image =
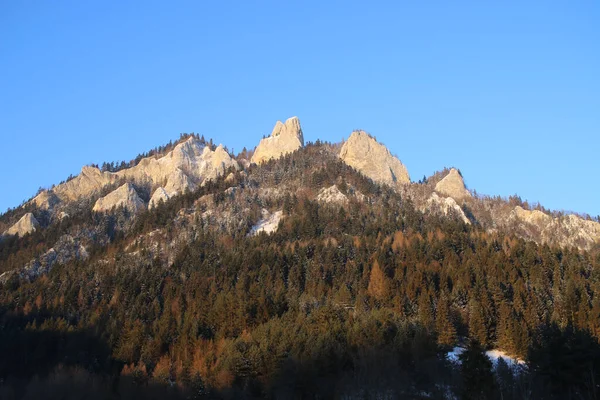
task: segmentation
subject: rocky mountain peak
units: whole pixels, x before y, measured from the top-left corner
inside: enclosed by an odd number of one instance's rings
[[[364,131],[354,131],[342,147],[339,156],[345,163],[354,168],[369,178],[376,182],[386,184],[394,187],[410,183],[410,178],[406,168],[397,157],[393,156],[388,149],[384,145],[377,142],[374,138]]]
[[[186,140],[176,145],[173,150],[161,156],[152,156],[144,158],[135,166],[122,169],[117,172],[106,172],[92,166],[84,166],[79,175],[57,186],[51,191],[44,191],[34,198],[35,205],[43,209],[49,209],[61,202],[75,201],[83,197],[90,196],[107,186],[123,180],[132,183],[149,186],[151,188],[164,187],[169,196],[183,193],[186,189],[193,190],[198,186],[223,174],[227,169],[232,167],[237,170],[240,168],[238,164],[220,144],[214,151],[194,135]]]
[[[463,178],[458,170],[452,167],[449,172],[442,180],[437,183],[435,187],[435,191],[445,196],[448,196],[452,198],[457,201],[461,201],[467,198],[471,197],[470,192],[466,189]]]
[[[26,234],[36,231],[39,226],[39,222],[36,219],[32,213],[27,213],[22,217],[20,218],[18,222],[11,226],[5,233],[5,235],[12,235],[23,236]]]
[[[270,136],[261,140],[254,153],[251,162],[256,164],[260,164],[269,160],[279,158],[284,155],[297,150],[305,145],[302,131],[298,117],[292,117],[283,122],[277,121]]]

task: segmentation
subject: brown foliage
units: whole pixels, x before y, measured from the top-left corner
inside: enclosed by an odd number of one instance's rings
[[[389,285],[388,280],[384,273],[380,267],[378,262],[375,261],[371,270],[369,281],[368,289],[368,293],[372,296],[378,300],[382,300],[388,296],[389,292]]]

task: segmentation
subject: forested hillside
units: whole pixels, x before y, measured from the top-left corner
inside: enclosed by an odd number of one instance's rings
[[[102,214],[90,211],[95,197],[68,204],[68,217],[56,223],[36,210],[38,219],[47,228],[22,237],[6,238],[0,242],[0,272],[16,270],[55,245],[66,234],[86,245],[86,257],[64,257],[38,274],[12,273],[0,287],[0,399],[41,398],[51,392],[55,398],[246,398],[598,399],[600,379],[600,256],[596,248],[589,250],[530,242],[508,230],[488,230],[472,218],[473,223],[448,215],[422,213],[408,196],[365,177],[338,159],[335,146],[317,141],[283,157],[241,170],[232,170],[198,188],[172,198],[135,216],[123,207]],[[502,363],[493,367],[482,351],[495,348],[526,361],[525,367],[510,367]],[[264,212],[282,211],[282,217],[274,233],[250,234]],[[334,185],[344,201],[321,201],[316,196]],[[467,348],[460,364],[447,360],[446,353],[459,345]]]

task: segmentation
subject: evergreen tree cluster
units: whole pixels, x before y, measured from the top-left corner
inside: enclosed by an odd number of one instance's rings
[[[56,393],[66,399],[89,390],[101,398],[333,398],[597,399],[600,380],[600,255],[525,241],[509,234],[491,233],[450,218],[426,217],[401,196],[366,179],[333,157],[326,144],[318,143],[278,160],[249,168],[247,177],[237,173],[233,181],[216,180],[191,193],[186,193],[132,219],[123,210],[97,215],[84,206],[59,228],[0,243],[0,271],[9,269],[48,246],[61,232],[90,227],[103,240],[87,259],[60,264],[35,280],[11,278],[0,290],[0,398],[30,398],[37,393]],[[235,209],[249,218],[244,224],[221,228],[199,219],[181,219],[181,209],[195,215],[205,198],[212,197],[217,215]],[[284,217],[274,234],[248,235],[262,208],[284,211]],[[351,199],[347,205],[325,204],[313,200],[315,192],[335,184]],[[516,369],[501,362],[494,366],[483,352],[494,347],[527,361],[527,367]],[[136,243],[158,231],[177,246],[168,254],[161,254]],[[456,346],[466,347],[458,364],[448,360],[445,354]],[[280,187],[280,193],[270,198],[259,197],[259,190]],[[364,194],[364,201],[351,196],[352,191]],[[230,187],[238,188],[234,194],[225,194]]]

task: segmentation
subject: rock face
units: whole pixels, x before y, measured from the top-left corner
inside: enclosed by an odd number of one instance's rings
[[[134,167],[117,172],[116,176],[138,183],[150,182],[164,187],[168,194],[182,193],[187,189],[192,190],[201,185],[220,176],[229,168],[239,169],[237,162],[225,151],[223,146],[219,145],[214,151],[195,137],[191,137],[187,140],[179,144],[170,152],[160,158],[147,157]]]
[[[29,233],[36,231],[39,226],[38,222],[32,213],[27,213],[16,223],[8,229],[5,233],[7,235],[16,235],[21,237]]]
[[[328,188],[324,188],[320,190],[317,196],[317,200],[321,202],[330,203],[334,203],[345,204],[349,201],[347,196],[340,191],[336,185],[334,185]]]
[[[544,226],[552,222],[552,218],[550,215],[546,214],[541,211],[537,210],[526,210],[519,206],[516,206],[512,213],[512,217],[523,222],[540,226]]]
[[[471,197],[470,192],[466,188],[462,177],[457,169],[452,168],[448,174],[440,181],[436,184],[435,191],[445,196],[448,196],[459,202]]]
[[[104,197],[98,199],[93,208],[93,211],[98,212],[104,212],[109,211],[114,207],[118,207],[123,206],[132,212],[137,213],[145,208],[145,204],[140,198],[132,185],[128,183],[126,183]]]
[[[421,210],[425,212],[435,213],[439,213],[445,216],[451,216],[453,215],[457,217],[466,224],[471,224],[470,220],[467,218],[462,209],[452,197],[440,197],[437,193],[433,193],[426,202],[425,207]]]
[[[166,186],[164,188],[167,194],[171,197],[177,194],[185,193],[187,191],[191,191],[195,190],[198,186],[180,169],[178,168],[168,177]]]
[[[34,198],[34,201],[37,207],[41,208],[46,210],[51,209],[60,202],[59,198],[55,195],[53,191],[44,191]]]
[[[148,208],[151,209],[155,207],[159,204],[161,200],[165,203],[170,197],[164,188],[160,187],[156,189],[149,202]]]
[[[400,160],[392,155],[389,150],[364,131],[355,131],[344,144],[340,152],[339,156],[345,163],[354,168],[369,178],[376,182],[386,184],[390,186],[395,187],[410,183],[410,178],[407,170]]]
[[[174,149],[161,157],[148,157],[143,159],[134,167],[121,170],[115,173],[101,171],[97,168],[88,166],[83,167],[81,173],[73,179],[57,186],[51,191],[44,191],[33,199],[38,207],[47,208],[61,201],[73,201],[97,192],[109,184],[123,180],[141,185],[147,185],[151,187],[163,187],[170,196],[192,190],[201,185],[224,174],[227,169],[231,167],[239,171],[239,165],[227,152],[221,144],[214,151],[200,140],[193,136],[177,145]]]
[[[302,131],[298,117],[293,117],[288,119],[283,123],[278,120],[269,138],[262,139],[256,149],[251,159],[251,163],[260,164],[272,159],[276,159],[282,156],[295,151],[304,146],[304,140]]]
[[[68,200],[76,200],[82,196],[88,195],[103,188],[105,186],[114,182],[118,179],[116,175],[111,173],[104,173],[97,168],[89,166],[84,166],[78,176],[62,185],[57,186],[54,190],[55,194],[62,200],[66,198]]]
[[[505,224],[506,225],[516,230],[518,234],[526,239],[533,240],[542,243],[554,244],[562,246],[575,247],[582,249],[589,250],[596,244],[600,243],[600,223],[583,219],[575,215],[569,215],[557,217],[553,217],[538,210],[526,210],[517,205],[510,214]]]

